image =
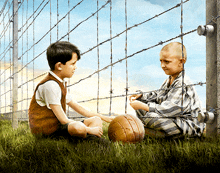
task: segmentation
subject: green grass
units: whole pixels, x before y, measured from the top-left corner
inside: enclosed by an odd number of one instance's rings
[[[197,171],[210,172],[218,170],[220,167],[220,151],[219,140],[189,140],[191,141],[183,140],[157,140],[146,137],[143,142],[136,144],[131,144],[113,143],[109,146],[105,146],[94,142],[90,142],[86,141],[78,144],[71,143],[66,140],[37,139],[31,135],[28,125],[26,122],[19,123],[19,128],[15,130],[12,129],[10,121],[0,121],[0,172],[20,172],[24,173],[41,172],[57,172],[61,173],[76,172],[102,172],[132,173],[145,172],[182,172],[193,172]],[[104,138],[108,139],[107,132],[108,127],[105,123],[104,134]]]

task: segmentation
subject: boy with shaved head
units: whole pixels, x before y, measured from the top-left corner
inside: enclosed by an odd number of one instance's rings
[[[188,77],[184,75],[184,86],[182,91],[182,76],[184,72],[183,65],[187,59],[187,54],[185,46],[178,42],[171,42],[163,47],[160,52],[160,56],[161,68],[164,70],[165,74],[169,76],[161,86],[160,90],[143,94],[132,95],[129,99],[131,107],[136,111],[137,115],[143,122],[145,126],[145,131],[147,135],[158,137],[181,137],[185,136],[190,137],[200,137],[204,131],[205,123],[199,123],[197,119],[198,114],[201,110],[201,106],[200,101],[197,94]]]

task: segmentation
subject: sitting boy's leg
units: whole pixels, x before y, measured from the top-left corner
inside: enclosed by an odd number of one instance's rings
[[[76,122],[72,122],[68,124],[68,133],[72,136],[76,136],[80,137],[85,138],[87,134],[87,131],[85,126],[82,122],[78,122],[78,121]]]
[[[50,135],[44,136],[42,137],[48,137],[54,139],[63,139],[63,138],[67,139],[71,142],[76,143],[86,141],[92,141],[96,142],[100,144],[107,145],[107,147],[110,143],[111,142],[105,139],[104,139],[92,134],[88,134],[86,129],[86,125],[82,122],[79,121],[73,122],[67,124],[61,125],[57,131]],[[100,127],[89,127],[93,129],[100,128],[102,127]],[[96,118],[92,118],[92,121],[96,120]],[[93,121],[90,125],[94,125]],[[88,124],[91,121],[87,121]],[[96,121],[95,121],[96,123],[98,122]]]
[[[83,123],[81,122],[75,122],[69,123],[68,127],[68,131],[71,136],[76,136],[85,138],[87,134],[88,129],[87,131],[86,127],[90,127],[90,128],[94,127],[98,127],[102,128],[102,122],[101,118],[97,117],[90,117],[92,118],[85,119]],[[91,129],[91,131],[95,131],[90,133],[94,134],[92,133],[96,134],[97,129],[93,128],[95,129]]]
[[[103,127],[101,118],[100,118],[96,116],[92,117],[87,119],[85,119],[83,123],[86,125],[87,129],[87,133],[91,135],[94,135],[100,137],[103,135],[103,131],[102,127]]]
[[[101,118],[100,118],[96,116],[94,117],[92,117],[84,120],[83,123],[88,127],[92,127],[90,128],[97,127],[102,128],[103,124],[102,126],[102,122]],[[87,140],[96,142],[105,146],[109,146],[111,142],[103,138],[101,138],[95,135],[91,134],[87,134],[87,137],[84,139]]]
[[[145,135],[148,136],[155,138],[165,138],[166,137],[166,133],[162,131],[158,130],[151,129],[149,128],[145,128]]]
[[[144,125],[145,127],[146,125],[145,119],[147,118],[143,118],[146,116],[147,111],[140,109],[138,110],[136,110],[136,114],[139,119],[141,120]]]
[[[158,137],[165,137],[170,136],[177,135],[181,134],[181,132],[177,126],[171,119],[165,118],[161,118],[161,115],[159,115],[155,113],[148,113],[147,115],[147,111],[141,110],[137,110],[136,112],[138,117],[141,119],[144,124],[145,128],[145,132],[147,136],[148,135]]]

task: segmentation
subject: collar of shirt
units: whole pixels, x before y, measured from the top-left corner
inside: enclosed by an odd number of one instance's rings
[[[174,81],[177,80],[178,78],[182,77],[182,74],[185,75],[184,71],[182,71],[178,74],[178,76],[174,79]],[[169,79],[171,79],[171,76],[169,76]],[[183,73],[184,73],[184,74]]]
[[[176,78],[176,79],[181,77],[182,79],[182,75],[185,75],[185,71],[181,71],[177,77]]]
[[[67,81],[63,80],[54,73],[51,71],[49,71],[50,74],[62,83],[65,85],[63,86],[66,86],[66,82]]]
[[[183,71],[182,70],[174,80],[171,85],[169,85],[169,81],[171,78],[171,77],[170,75],[168,80],[166,80],[166,84],[167,88],[174,86],[177,81],[182,80],[182,75],[185,75],[185,72]]]

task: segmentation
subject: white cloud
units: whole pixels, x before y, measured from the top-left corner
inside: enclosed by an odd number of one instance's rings
[[[197,67],[187,67],[186,69],[186,73],[189,77],[190,76],[191,79],[193,83],[200,82],[205,82],[206,80],[206,67],[204,66],[199,66]]]
[[[148,75],[153,77],[154,78],[164,78],[165,74],[163,70],[162,71],[161,67],[154,64],[150,65],[148,65],[143,67],[140,72]]]
[[[128,14],[129,16],[132,12],[132,16],[137,16],[135,15],[146,17],[154,16],[154,15],[159,13],[163,11],[164,10],[163,7],[155,4],[150,3],[149,1],[139,0],[128,0],[127,2]],[[118,0],[114,5],[114,6],[116,9],[117,10],[125,10],[125,1],[123,0]]]

